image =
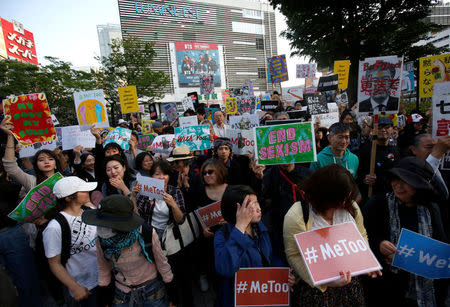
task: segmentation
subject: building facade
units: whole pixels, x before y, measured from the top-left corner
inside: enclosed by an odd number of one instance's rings
[[[109,24],[109,23],[105,25],[97,25],[97,30],[99,42],[100,54],[101,57],[108,57],[111,53],[111,49],[110,45],[114,39],[121,39],[122,37],[121,32],[120,25],[116,24]]]
[[[264,1],[250,0],[202,0],[179,1],[181,0],[154,1],[118,0],[122,34],[124,38],[129,35],[137,36],[146,41],[156,42],[155,49],[157,56],[153,64],[153,69],[164,71],[170,78],[170,85],[166,90],[166,98],[162,101],[178,101],[188,93],[199,90],[199,76],[206,73],[214,75],[215,91],[220,96],[220,89],[242,87],[243,83],[252,81],[254,90],[263,92],[271,88],[271,84],[267,84],[267,58],[277,54],[277,43],[275,25],[275,13],[271,6]]]

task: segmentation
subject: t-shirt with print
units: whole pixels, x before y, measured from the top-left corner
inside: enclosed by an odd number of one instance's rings
[[[72,216],[65,212],[61,211],[62,215],[67,219],[71,232],[71,245],[70,256],[65,267],[68,273],[76,283],[90,290],[94,288],[98,285],[98,279],[97,258],[95,240],[97,233],[96,226],[88,225],[83,223],[80,216]],[[61,228],[59,223],[55,220],[51,220],[43,233],[43,240],[46,258],[51,258],[61,254],[62,243],[61,242]]]

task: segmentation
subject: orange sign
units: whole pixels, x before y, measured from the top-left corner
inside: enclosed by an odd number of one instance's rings
[[[289,268],[242,268],[235,275],[235,306],[289,306],[289,287],[288,282],[289,272]]]
[[[349,222],[341,224],[296,234],[295,238],[301,254],[305,262],[314,285],[319,285],[339,279],[341,271],[350,271],[352,276],[355,276],[379,270],[381,270],[381,266],[373,254],[368,245],[361,235],[353,222]]]
[[[224,220],[221,213],[221,200],[196,210],[195,211],[199,218],[201,220],[205,227],[211,227],[216,225],[224,221]]]

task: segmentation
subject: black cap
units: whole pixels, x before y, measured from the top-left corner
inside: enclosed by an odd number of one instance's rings
[[[416,189],[428,190],[434,192],[436,192],[432,185],[431,181],[434,175],[434,171],[432,167],[425,160],[415,157],[407,157],[398,161],[394,168],[390,169],[389,172],[402,180],[408,184]]]

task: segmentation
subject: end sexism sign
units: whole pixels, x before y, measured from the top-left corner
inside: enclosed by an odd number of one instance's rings
[[[339,279],[341,271],[350,271],[352,276],[355,276],[379,270],[381,270],[381,266],[353,222],[349,222],[341,224],[314,230],[294,235],[301,254],[306,264],[309,274],[314,285],[321,285]]]

